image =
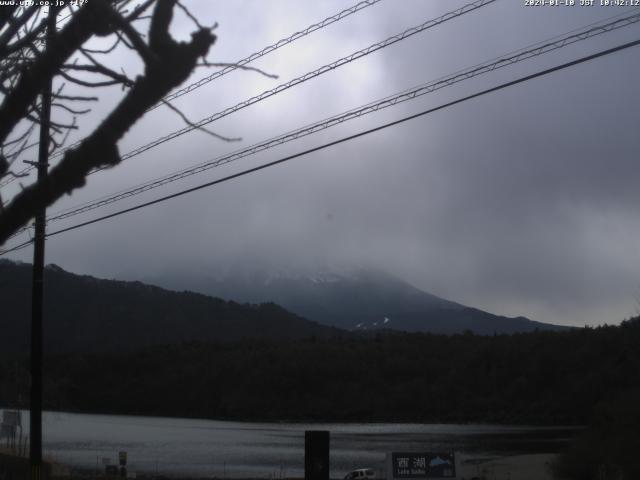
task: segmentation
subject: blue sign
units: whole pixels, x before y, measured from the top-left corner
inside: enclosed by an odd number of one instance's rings
[[[455,457],[454,453],[428,452],[426,453],[392,453],[392,470],[394,479],[419,479],[442,478],[455,478]]]

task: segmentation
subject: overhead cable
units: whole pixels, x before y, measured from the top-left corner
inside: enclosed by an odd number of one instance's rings
[[[636,40],[618,46],[576,59],[572,61],[531,74],[481,91],[461,98],[388,123],[299,152],[280,159],[193,187],[106,215],[46,234],[46,236],[51,237],[90,225],[175,198],[247,175],[327,148],[353,140],[382,130],[447,108],[488,94],[562,70],[636,46],[640,45],[640,40]],[[34,241],[28,241],[7,250],[1,251],[0,256],[26,247]]]
[[[441,16],[405,30],[382,41],[369,46],[289,81],[278,86],[207,117],[199,121],[157,139],[128,152],[120,157],[124,160],[131,158],[161,144],[174,139],[189,132],[199,129],[204,126],[254,104],[278,94],[295,86],[303,83],[384,48],[406,39],[416,34],[424,31],[492,3],[497,0],[477,0]]]
[[[128,198],[173,182],[240,159],[354,119],[422,96],[471,78],[535,57],[545,54],[582,40],[629,25],[640,22],[640,13],[635,14],[618,20],[579,31],[560,38],[556,37],[551,41],[536,44],[533,48],[526,47],[502,57],[480,64],[430,82],[314,123],[206,162],[159,178],[99,199],[55,213],[47,219],[49,223],[64,219]]]
[[[417,26],[412,27],[404,31],[330,63],[259,94],[207,117],[152,141],[120,156],[122,161],[129,159],[159,145],[205,126],[229,115],[319,76],[401,41],[412,36],[487,5],[497,0],[477,0],[434,19],[429,20]],[[93,170],[89,175],[107,168],[104,167]],[[67,150],[58,151],[59,155]],[[28,168],[23,172],[29,172]]]
[[[164,97],[162,101],[149,108],[147,111],[151,111],[166,102],[187,94],[206,84],[211,82],[268,54],[316,31],[326,27],[379,2],[383,0],[364,0],[352,6],[307,27],[306,28],[261,49],[244,58],[217,71],[210,75],[199,80]],[[66,148],[58,151],[50,156],[54,158],[61,155],[68,150],[77,147],[82,141],[78,141]],[[18,176],[24,176],[35,167],[30,166],[17,173]],[[16,177],[10,177],[0,184],[0,188],[14,181]],[[72,15],[69,15],[58,21],[62,21]]]
[[[202,86],[252,62],[253,61],[266,55],[305,36],[343,19],[363,9],[373,5],[382,0],[367,0],[359,3],[332,16],[326,18],[320,22],[311,25],[306,28],[276,42],[216,72],[166,96],[163,100],[170,101],[189,93]],[[150,110],[162,105],[162,101],[149,109]]]

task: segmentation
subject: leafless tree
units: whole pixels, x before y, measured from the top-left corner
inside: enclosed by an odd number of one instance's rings
[[[0,6],[0,92],[3,98],[0,107],[0,183],[21,175],[18,160],[37,145],[36,137],[42,104],[40,93],[50,78],[65,82],[55,87],[52,96],[52,110],[56,112],[50,124],[50,152],[61,149],[71,131],[77,128],[77,117],[88,111],[87,106],[98,98],[91,94],[68,94],[64,87],[71,84],[85,88],[121,85],[124,91],[121,100],[92,132],[80,142],[69,147],[51,169],[45,181],[35,181],[22,189],[5,205],[0,197],[0,245],[29,222],[40,208],[50,205],[63,196],[84,185],[88,174],[93,170],[117,165],[121,160],[117,144],[126,132],[169,92],[187,80],[201,59],[205,59],[216,38],[211,28],[203,27],[178,0],[87,0],[60,8],[32,6]],[[124,47],[132,50],[143,62],[144,72],[134,78],[107,66],[106,58],[116,49]],[[178,42],[168,33],[176,9],[188,15],[197,27],[188,42]],[[54,14],[62,26],[47,34],[47,18]],[[106,47],[89,48],[97,38],[107,42]],[[148,24],[148,31],[142,31]]]

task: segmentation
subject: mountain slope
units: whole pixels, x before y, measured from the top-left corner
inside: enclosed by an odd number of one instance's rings
[[[192,274],[173,274],[155,278],[147,281],[172,289],[187,289],[236,301],[251,302],[272,301],[299,315],[317,322],[349,330],[366,330],[391,329],[412,332],[423,332],[449,334],[460,333],[469,330],[477,334],[514,333],[541,330],[558,330],[564,327],[533,321],[523,317],[512,318],[496,315],[441,298],[418,289],[404,281],[382,272],[363,269],[340,273],[330,272],[306,274],[260,269],[236,269],[218,277]]]
[[[45,267],[45,316],[44,320],[45,350],[49,352],[102,352],[131,350],[154,345],[199,341],[204,342],[223,342],[249,338],[267,339],[272,338],[298,339],[312,336],[326,337],[338,334],[337,330],[303,319],[274,304],[244,305],[195,293],[170,291],[136,282],[105,280],[69,273],[54,265]],[[0,303],[2,310],[0,317],[0,352],[28,352],[30,323],[31,265],[2,260],[0,264]]]

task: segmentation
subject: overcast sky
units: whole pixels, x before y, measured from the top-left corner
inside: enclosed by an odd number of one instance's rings
[[[221,261],[263,258],[279,268],[293,268],[300,264],[368,266],[384,269],[433,294],[498,314],[571,325],[616,323],[636,313],[640,281],[640,161],[640,46],[460,104],[395,127],[230,182],[50,239],[47,243],[47,260],[71,271],[112,278],[142,278],[177,269],[214,270]],[[630,10],[619,7],[525,6],[524,0],[501,0],[416,35],[229,116],[209,126],[214,131],[243,141],[228,144],[196,131],[132,158],[113,170],[92,175],[86,187],[49,209],[50,214],[222,155],[521,48]],[[195,121],[367,46],[466,4],[451,0],[386,0],[278,50],[252,64],[280,77],[276,81],[250,71],[236,71],[176,100],[175,105]],[[436,106],[495,85],[591,53],[640,38],[639,23],[455,85],[405,103],[169,185],[49,227],[55,230],[260,164]],[[218,22],[217,41],[208,59],[213,62],[233,62],[356,3],[345,1],[185,1],[203,24]],[[165,107],[148,114],[119,145],[122,153],[184,126],[180,118]],[[88,133],[121,95],[119,88],[104,89],[101,103],[82,122],[82,132]],[[109,61],[133,74],[140,65],[123,51]],[[179,14],[174,21],[174,34],[184,38],[196,27]],[[10,257],[30,262],[32,252],[26,248]],[[194,81],[212,72],[201,67],[192,77]]]

